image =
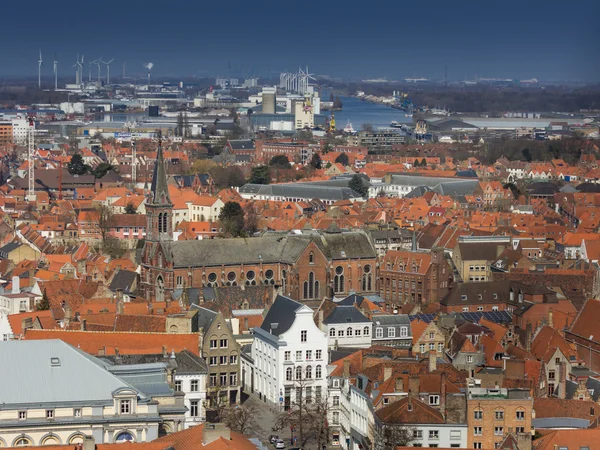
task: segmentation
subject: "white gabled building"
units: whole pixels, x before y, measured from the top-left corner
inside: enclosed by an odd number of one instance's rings
[[[327,334],[329,347],[334,348],[342,347],[359,348],[367,348],[371,346],[372,330],[372,321],[366,317],[354,306],[338,305],[323,322],[323,329]]]
[[[286,408],[296,403],[298,394],[308,398],[327,398],[327,375],[328,353],[327,336],[315,325],[312,309],[296,301],[282,295],[278,295],[268,312],[261,326],[253,329],[255,338],[252,344],[251,353],[252,366],[248,368],[244,367],[244,372],[250,371],[251,391],[269,404]],[[244,373],[244,378],[248,379],[248,374]]]

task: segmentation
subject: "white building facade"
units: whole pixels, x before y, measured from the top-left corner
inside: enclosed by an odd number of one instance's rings
[[[327,336],[314,323],[312,309],[284,296],[279,295],[269,310],[261,327],[254,329],[255,338],[252,344],[251,357],[253,362],[252,373],[253,392],[266,402],[285,410],[299,401],[301,395],[306,399],[327,399],[327,359],[328,355]]]

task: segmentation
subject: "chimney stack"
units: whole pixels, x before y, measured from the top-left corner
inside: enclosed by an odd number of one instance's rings
[[[442,371],[440,378],[440,384],[441,382],[440,391],[440,411],[445,420],[446,420],[446,373]]]
[[[116,308],[117,314],[122,315],[124,314],[124,309],[123,290],[121,289],[117,289],[116,292]]]
[[[85,436],[83,439],[82,449],[85,450],[95,450],[96,448],[95,440],[93,436]]]
[[[566,383],[567,379],[566,368],[566,364],[562,361],[558,364],[559,386],[559,393],[558,397],[561,399],[565,399],[566,397]]]
[[[390,367],[384,367],[384,382],[391,378],[392,374],[392,368]]]
[[[437,369],[437,352],[435,351],[430,351],[428,355],[429,359],[429,372],[432,373],[436,371]]]
[[[323,324],[324,317],[323,310],[321,309],[319,309],[318,314],[318,327],[321,328]]]
[[[404,379],[401,377],[397,377],[395,381],[395,391],[396,393],[400,393],[404,392]]]
[[[68,328],[70,325],[72,317],[72,311],[71,307],[67,304],[65,304],[64,309],[64,316],[63,320],[64,328]]]
[[[19,294],[20,292],[20,280],[19,276],[13,276],[12,279],[12,294]]]
[[[349,359],[345,359],[343,363],[343,375],[345,378],[349,378],[350,376],[350,361]]]
[[[419,376],[417,375],[410,375],[409,378],[409,386],[408,384],[409,390],[409,394],[416,395],[418,396],[420,392],[420,385]]]

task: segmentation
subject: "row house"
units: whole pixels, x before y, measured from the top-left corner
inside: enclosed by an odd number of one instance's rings
[[[301,406],[305,402],[310,402],[313,398],[317,402],[327,399],[327,379],[328,345],[326,334],[317,327],[313,319],[313,310],[302,304],[285,296],[279,295],[272,304],[261,326],[254,329],[254,336],[250,357],[244,357],[243,377],[245,386],[262,400],[274,407],[288,409]]]
[[[385,301],[389,309],[394,310],[407,303],[422,305],[438,302],[440,298],[445,296],[452,283],[452,272],[441,249],[435,249],[428,253],[392,250],[387,252],[380,268],[380,295]]]

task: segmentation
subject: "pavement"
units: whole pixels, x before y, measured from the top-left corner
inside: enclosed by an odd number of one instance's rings
[[[276,409],[265,403],[251,394],[243,404],[249,407],[253,407],[256,411],[256,421],[258,426],[254,434],[267,448],[274,450],[274,446],[268,442],[269,436],[275,434],[286,443],[286,449],[299,446],[299,443],[291,444],[291,431],[287,426],[283,430],[273,431],[273,427],[277,420],[279,413]],[[305,450],[316,450],[317,444],[310,441],[302,448]]]

